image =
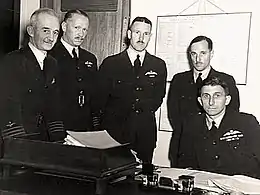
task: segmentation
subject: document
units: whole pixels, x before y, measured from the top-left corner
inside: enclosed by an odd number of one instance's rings
[[[250,177],[242,175],[236,175],[225,178],[214,178],[209,180],[212,182],[213,186],[216,185],[228,191],[232,191],[241,192],[245,194],[260,194],[260,180]],[[209,184],[211,185],[210,182]]]
[[[241,192],[245,194],[260,195],[260,180],[250,177],[243,175],[233,175],[233,176],[215,173],[203,171],[189,169],[169,168],[159,168],[160,172],[159,176],[167,177],[173,179],[171,180],[176,180],[181,175],[187,175],[194,176],[195,180],[194,181],[194,187],[206,190],[217,193],[232,192]]]
[[[105,149],[120,146],[121,144],[112,138],[106,130],[101,130],[103,131],[93,131],[83,132],[67,131],[68,135],[65,139],[67,145],[74,145],[78,146],[94,148],[101,149]]]

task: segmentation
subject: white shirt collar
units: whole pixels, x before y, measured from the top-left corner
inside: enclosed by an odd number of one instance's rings
[[[215,125],[218,129],[219,127],[221,122],[224,116],[226,111],[225,110],[220,114],[222,115],[220,115],[216,118],[214,120],[209,116],[206,114],[206,124],[209,130],[211,129],[212,125],[212,121],[216,122],[215,123]]]
[[[209,73],[211,69],[211,66],[207,66],[209,67],[206,67],[206,69],[200,72],[196,70],[197,69],[193,69],[193,75],[194,81],[195,83],[199,74],[200,73],[202,73],[201,77],[202,79],[203,80],[207,78]]]
[[[47,55],[47,51],[43,51],[38,49],[30,42],[29,41],[28,45],[32,51],[36,58],[38,63],[39,63],[41,70],[43,70],[43,66],[44,66],[43,62],[45,58]]]
[[[73,46],[68,43],[62,38],[61,37],[61,42],[70,54],[73,58],[73,56],[72,52],[73,48],[75,48],[75,50],[77,54],[78,58],[79,56],[79,51],[78,47],[73,47]]]
[[[141,66],[143,63],[145,55],[146,51],[146,50],[141,51],[143,52],[139,52],[130,47],[129,46],[127,50],[128,56],[133,66],[134,64],[135,59],[136,60],[138,54],[140,56]]]

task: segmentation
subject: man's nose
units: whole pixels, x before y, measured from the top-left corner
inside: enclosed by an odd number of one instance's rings
[[[196,62],[200,62],[201,60],[201,55],[199,54],[200,55],[196,55]]]
[[[138,40],[143,42],[144,38],[144,34],[140,34],[139,38],[140,39]]]
[[[49,40],[54,41],[55,37],[55,32],[51,32],[49,35]]]
[[[78,32],[79,37],[80,35],[82,38],[84,34],[83,29],[80,29]]]
[[[209,100],[209,105],[211,105],[211,106],[215,104],[215,100],[214,97],[210,97]]]

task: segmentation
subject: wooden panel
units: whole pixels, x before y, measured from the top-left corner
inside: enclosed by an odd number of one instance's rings
[[[5,55],[5,54],[14,50],[18,49],[19,45],[19,38],[20,18],[20,0],[1,0],[0,9],[0,58]]]
[[[126,48],[125,39],[130,17],[130,0],[117,0],[117,11],[113,12],[87,12],[90,18],[90,25],[87,37],[85,39],[82,45],[82,47],[93,53],[97,56],[98,61],[98,65],[100,65],[104,58],[110,55],[120,52]],[[61,11],[61,0],[49,0],[50,2],[54,2],[52,6],[45,2],[45,4],[54,9],[59,14],[61,21],[65,13]],[[49,1],[47,0],[41,0],[44,1]]]
[[[70,9],[81,9],[87,11],[115,11],[117,10],[118,0],[84,0],[86,1],[78,0],[61,0],[61,10],[63,11],[67,11]]]

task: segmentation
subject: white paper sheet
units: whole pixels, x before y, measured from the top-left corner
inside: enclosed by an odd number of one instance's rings
[[[245,194],[260,194],[260,180],[246,176],[242,175],[236,175],[232,176],[228,177],[230,178],[226,178],[212,179],[213,183],[217,184],[219,186],[231,191],[234,191],[241,192]]]
[[[110,136],[106,130],[101,130],[103,131],[93,131],[83,132],[67,131],[68,134],[75,140],[79,142],[86,147],[102,149],[104,149],[118,146],[122,145],[120,143],[115,140]]]

